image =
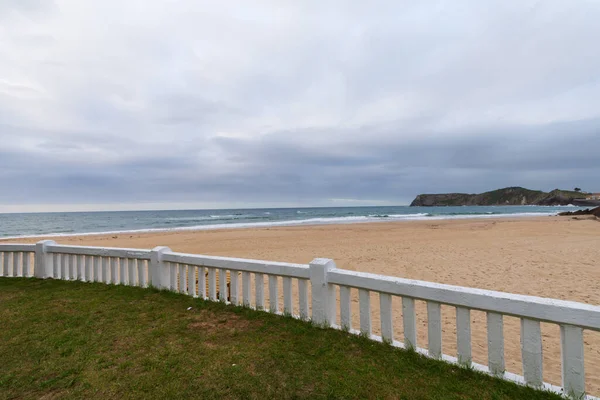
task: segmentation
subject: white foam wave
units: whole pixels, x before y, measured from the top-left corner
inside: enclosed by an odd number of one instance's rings
[[[197,216],[195,217],[175,217],[165,218],[165,220],[170,221],[195,221],[210,220],[217,216]]]
[[[408,219],[418,217],[424,217],[428,215],[428,213],[417,213],[413,214],[389,214],[390,219],[391,218],[395,218]]]
[[[549,216],[556,216],[558,212],[546,212],[542,213],[532,212],[527,213],[522,213],[500,214],[475,214],[453,215],[435,215],[423,218],[427,220],[442,220],[453,219],[451,220],[460,219],[484,219],[507,218],[536,217]]]
[[[390,222],[396,220],[402,221],[437,220],[514,218],[548,216],[556,216],[557,212],[549,212],[541,213],[531,212],[529,213],[495,214],[443,215],[431,215],[426,213],[404,214],[390,214],[388,218],[364,216],[326,217],[294,220],[259,222],[227,223],[200,225],[181,227],[136,229],[128,230],[103,231],[79,233],[54,233],[5,237],[0,237],[1,240],[24,238],[66,237],[75,236],[109,235],[126,234],[136,234],[162,232],[183,231],[194,231],[224,229],[257,228],[283,226],[318,225],[335,224],[345,224],[369,222]]]

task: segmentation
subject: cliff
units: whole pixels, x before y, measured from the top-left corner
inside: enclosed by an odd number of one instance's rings
[[[581,193],[570,191],[565,191],[557,189],[547,192],[531,190],[520,187],[509,187],[479,194],[447,193],[449,194],[421,194],[416,197],[411,204],[411,206],[473,206],[480,205],[484,206],[499,205],[565,205],[572,204],[575,199],[583,197]]]

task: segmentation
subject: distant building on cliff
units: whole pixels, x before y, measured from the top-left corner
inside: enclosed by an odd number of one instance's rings
[[[600,200],[600,193],[591,193],[586,196],[586,200]]]

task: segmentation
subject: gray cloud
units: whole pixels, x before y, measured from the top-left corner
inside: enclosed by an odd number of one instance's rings
[[[600,36],[600,5],[582,1],[512,2],[378,2],[368,5],[331,1],[324,4],[267,2],[226,4],[219,2],[148,2],[142,8],[114,1],[85,4],[69,0],[53,1],[0,1],[0,18],[4,28],[0,35],[0,188],[0,206],[24,204],[107,204],[112,203],[209,204],[333,204],[332,199],[378,200],[390,204],[406,203],[419,192],[456,191],[476,192],[514,184],[547,190],[559,187],[597,190],[600,159],[596,154],[600,144],[600,54],[595,49],[595,38]]]

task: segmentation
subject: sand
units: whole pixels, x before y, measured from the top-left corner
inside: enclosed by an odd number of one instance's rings
[[[147,234],[121,234],[57,238],[57,243],[68,244],[144,248],[165,245],[176,251],[212,255],[307,263],[316,257],[332,258],[340,268],[443,283],[577,301],[600,305],[600,222],[593,220],[575,220],[565,216],[515,219],[485,219],[401,222],[287,227],[151,233]],[[559,327],[555,325],[542,324],[544,347],[544,380],[556,384],[561,384]],[[585,332],[586,379],[588,392],[600,395],[600,333]],[[519,343],[519,322],[517,318],[505,317],[506,367],[509,372],[522,373]],[[472,312],[473,357],[476,361],[487,365],[487,346],[485,316],[484,312]],[[443,349],[445,354],[456,355],[455,311],[453,307],[443,306]],[[418,306],[419,346],[427,347],[426,313],[424,303]],[[395,338],[402,341],[402,327],[400,298],[393,301]],[[372,300],[374,332],[379,332],[378,299],[374,294]],[[358,306],[354,292],[354,326],[358,327]]]

